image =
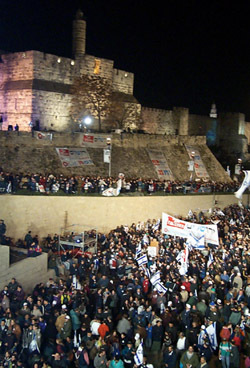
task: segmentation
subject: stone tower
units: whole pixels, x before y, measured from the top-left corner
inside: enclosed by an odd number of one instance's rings
[[[73,22],[73,57],[76,58],[80,57],[84,55],[85,55],[86,43],[86,22],[84,19],[83,12],[79,9],[78,9],[75,20]]]

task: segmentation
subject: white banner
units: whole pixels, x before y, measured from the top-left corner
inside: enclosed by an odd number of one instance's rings
[[[179,219],[164,213],[162,213],[162,232],[165,234],[187,238],[189,243],[190,244],[195,247],[200,247],[205,245],[205,242],[210,243],[215,245],[219,245],[217,225],[213,225],[211,224],[207,225],[199,224],[192,223],[185,221]]]
[[[174,177],[170,169],[166,159],[163,153],[159,151],[148,149],[147,151],[152,163],[154,166],[156,171],[159,178],[159,179],[166,180],[174,180]]]
[[[86,149],[84,148],[56,148],[57,153],[61,161],[63,167],[76,167],[88,165],[94,165]]]
[[[34,131],[34,137],[38,139],[39,140],[52,140],[52,135],[53,137],[52,133],[47,133],[38,131]]]
[[[111,154],[111,150],[109,149],[105,149],[103,150],[104,156],[104,163],[110,163]]]
[[[192,159],[194,162],[194,168],[197,178],[209,178],[209,175],[203,162],[200,155],[199,151],[193,146],[186,145],[186,149],[191,160]],[[194,159],[192,156],[193,151],[195,154]]]
[[[80,144],[83,146],[93,148],[106,148],[107,146],[107,140],[108,138],[111,139],[111,137],[110,135],[102,134],[94,134],[90,133],[88,134],[83,133],[81,134],[80,135]]]

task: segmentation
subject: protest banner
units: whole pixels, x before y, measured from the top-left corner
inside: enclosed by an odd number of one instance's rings
[[[63,167],[76,167],[88,165],[94,165],[86,149],[84,148],[56,148],[56,151],[61,161]]]

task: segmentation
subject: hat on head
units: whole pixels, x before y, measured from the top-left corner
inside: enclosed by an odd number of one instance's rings
[[[191,309],[191,305],[187,303],[186,305],[186,309],[187,308]]]
[[[220,305],[222,304],[222,301],[219,299],[217,299],[217,304]]]
[[[182,285],[181,288],[183,290],[185,290],[186,289],[184,285]]]
[[[201,329],[204,330],[205,330],[205,325],[201,325]]]
[[[64,303],[62,306],[62,309],[67,309],[67,307]]]

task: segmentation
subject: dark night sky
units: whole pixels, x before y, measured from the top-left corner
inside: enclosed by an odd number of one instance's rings
[[[127,70],[135,74],[135,83],[134,94],[142,105],[167,109],[177,106],[189,107],[191,113],[208,114],[212,101],[216,102],[218,111],[239,111],[245,113],[250,121],[250,10],[249,1],[200,0],[196,1],[188,0],[183,1],[173,0],[157,1],[133,0],[0,0],[1,21],[0,26],[0,49],[9,51],[38,50],[64,56],[71,57],[72,21],[78,8],[81,7],[87,19],[87,53],[93,55],[114,60],[116,68]]]

